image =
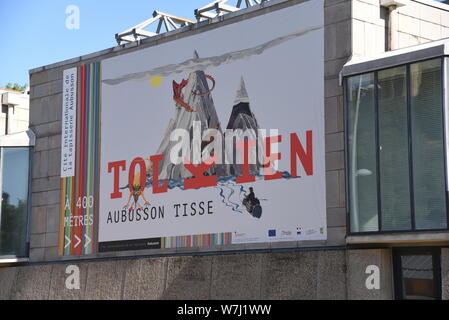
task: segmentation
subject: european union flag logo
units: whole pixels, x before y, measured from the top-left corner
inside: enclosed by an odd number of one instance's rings
[[[276,230],[269,230],[268,232],[268,236],[271,237],[275,237],[276,235]]]

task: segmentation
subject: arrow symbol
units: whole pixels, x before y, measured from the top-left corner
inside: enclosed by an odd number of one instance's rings
[[[85,236],[85,242],[86,240],[84,247],[87,248],[87,247],[90,243],[91,242],[91,238],[86,235]]]
[[[66,236],[68,235],[65,235],[66,245],[63,247],[66,248],[70,245],[71,241],[71,239]]]
[[[74,247],[75,248],[77,248],[81,242],[81,239],[76,235],[73,236],[76,238],[77,242]]]

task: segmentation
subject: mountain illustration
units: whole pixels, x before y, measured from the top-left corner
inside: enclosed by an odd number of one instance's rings
[[[260,129],[256,118],[250,107],[250,102],[243,77],[242,77],[238,88],[230,117],[226,129],[229,130],[234,130],[237,141],[251,140],[256,142],[256,147],[249,148],[249,157],[251,165],[250,166],[250,172],[254,172],[259,170],[260,166],[257,161],[258,159],[258,152],[263,152],[264,149],[262,143],[258,141],[258,129]],[[234,151],[238,148],[236,148],[235,142],[227,141],[226,152],[229,160],[232,156],[234,165],[228,165],[228,169],[231,175],[239,175],[242,171],[242,159],[238,159],[243,157]],[[233,155],[231,155],[231,150],[234,150]]]
[[[161,154],[165,157],[159,164],[159,179],[169,179],[188,178],[193,176],[182,164],[173,164],[170,160],[170,154],[173,146],[179,143],[176,141],[170,141],[170,135],[174,129],[183,129],[190,132],[190,159],[193,159],[194,146],[192,142],[193,138],[193,125],[195,120],[201,122],[201,138],[205,130],[210,129],[216,129],[222,135],[220,124],[211,93],[214,87],[209,87],[208,79],[214,81],[213,78],[205,74],[204,71],[198,70],[189,74],[188,79],[177,83],[173,80],[174,99],[176,106],[176,114],[174,118],[170,120],[161,143],[156,154]],[[227,175],[222,166],[216,166],[207,173],[210,174],[216,174],[220,176]],[[202,151],[205,146],[204,143],[199,147]],[[194,58],[199,58],[195,50]]]
[[[182,179],[193,177],[191,173],[183,164],[173,164],[170,159],[170,155],[174,146],[179,144],[179,141],[170,141],[170,134],[177,129],[184,129],[190,133],[190,158],[192,162],[194,152],[199,150],[204,154],[212,156],[216,152],[215,145],[210,143],[215,139],[211,136],[209,141],[202,141],[200,145],[194,146],[194,122],[201,122],[200,139],[208,129],[215,129],[222,138],[221,148],[222,162],[226,156],[232,164],[218,164],[209,170],[206,174],[222,177],[240,175],[242,171],[242,164],[243,159],[242,152],[238,151],[236,141],[252,140],[256,142],[256,147],[250,148],[249,158],[251,162],[250,172],[258,172],[260,168],[258,161],[258,152],[264,152],[263,144],[257,140],[259,126],[256,118],[250,107],[250,103],[243,76],[241,79],[226,129],[233,133],[234,139],[225,139],[212,96],[212,92],[215,87],[215,79],[200,69],[190,73],[187,80],[183,79],[180,83],[173,81],[173,98],[176,109],[175,117],[170,119],[159,147],[156,153],[165,156],[159,164],[159,180]],[[194,59],[198,59],[198,55],[195,50]],[[148,171],[149,176],[152,172],[151,166]],[[212,82],[212,86],[208,85]]]

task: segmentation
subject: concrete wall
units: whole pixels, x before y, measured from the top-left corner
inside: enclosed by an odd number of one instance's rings
[[[397,49],[449,37],[449,8],[434,1],[418,0],[420,1],[409,1],[407,5],[400,7],[393,11],[393,33],[392,38],[394,42],[393,47]],[[354,57],[369,57],[387,50],[388,32],[387,28],[389,19],[388,8],[381,7],[378,0],[352,0],[352,24],[353,40],[352,47]]]
[[[80,290],[68,290],[65,285],[67,264],[53,264],[28,267],[0,268],[0,299],[214,299],[346,299],[345,270],[345,251],[310,251],[297,253],[247,254],[134,259],[126,260],[76,263],[80,270]]]
[[[48,264],[43,265],[0,268],[0,299],[141,299],[145,300],[162,299],[232,299],[267,300],[288,299],[329,299],[333,300],[354,299],[391,299],[393,295],[391,280],[391,251],[387,249],[370,249],[368,250],[316,250],[296,252],[259,253],[149,258]],[[368,265],[378,265],[381,277],[380,289],[367,290],[365,283],[368,276],[365,272]],[[68,290],[65,283],[68,276],[65,269],[72,264],[80,269],[80,289]]]
[[[28,94],[17,91],[10,90],[4,89],[0,89],[0,104],[8,106],[9,128],[9,134],[15,133],[22,132],[27,130],[29,125],[29,107],[30,103]],[[7,114],[1,110],[0,115],[0,136],[6,134],[6,126]]]

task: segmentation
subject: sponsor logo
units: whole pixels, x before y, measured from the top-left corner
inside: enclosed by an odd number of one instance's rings
[[[246,233],[242,233],[234,232],[234,234],[236,238],[241,237],[247,236],[246,235]]]
[[[281,231],[281,235],[284,236],[288,236],[292,235],[292,232],[290,231],[283,231],[285,230]]]
[[[268,236],[271,237],[276,237],[276,230],[274,229],[268,231]]]
[[[324,234],[324,229],[322,226],[320,229],[320,234]]]
[[[311,235],[312,234],[317,233],[317,230],[312,229],[308,229],[305,234],[307,235]]]
[[[300,227],[295,228],[297,229],[296,233],[297,231],[297,235],[301,235],[302,233],[302,228]]]

